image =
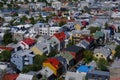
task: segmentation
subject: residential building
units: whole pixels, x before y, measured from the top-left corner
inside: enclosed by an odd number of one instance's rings
[[[90,30],[80,30],[82,31],[78,30],[73,30],[72,33],[72,40],[76,43],[77,43],[85,36],[89,35],[90,34]]]
[[[62,27],[54,26],[49,26],[48,24],[42,23],[38,23],[34,25],[34,29],[36,32],[37,33],[40,35],[48,35],[53,36],[53,34],[54,34]]]
[[[61,62],[63,66],[62,73],[68,72],[67,71],[67,61],[64,57],[60,56],[55,56],[55,58],[56,58]]]
[[[81,74],[82,73],[71,72],[67,72],[65,76],[65,80],[85,80],[85,75]]]
[[[62,68],[63,66],[60,61],[55,58],[48,58],[47,60],[43,62],[43,67],[46,68],[46,67],[50,68],[53,72],[55,76],[60,76],[62,73]]]
[[[93,70],[91,71],[89,71],[86,76],[87,79],[89,80],[93,79],[96,80],[94,79],[106,80],[110,80],[110,73],[106,71]]]
[[[60,9],[62,5],[63,4],[59,1],[55,1],[53,2],[52,3],[52,7],[57,10],[61,10]]]
[[[34,56],[35,56],[33,52],[29,50],[22,50],[18,51],[12,54],[11,57],[10,61],[14,64],[19,71],[22,71],[23,67],[27,65],[33,64],[33,60]]]
[[[24,49],[28,49],[35,44],[35,40],[34,40],[31,38],[26,38],[21,41],[19,43],[23,50]]]
[[[20,73],[16,79],[17,80],[33,80],[33,75],[24,74]]]
[[[94,69],[92,66],[81,65],[81,67],[80,65],[76,71],[78,73],[85,74],[85,75],[90,71]]]
[[[16,80],[16,79],[18,76],[18,74],[10,74],[8,73],[7,75],[6,73],[2,79],[3,80]]]
[[[60,56],[61,56],[66,59],[67,63],[67,71],[70,67],[74,66],[75,62],[74,57],[73,58],[72,54],[69,54],[71,53],[67,51],[64,51],[60,52],[60,54],[55,55],[59,57]],[[66,65],[65,63],[64,66]]]
[[[64,50],[70,52],[70,55],[71,53],[77,63],[79,61],[83,58],[83,48],[81,47],[79,47],[75,45],[68,47]]]
[[[114,80],[118,78],[118,80],[119,80],[120,76],[120,59],[118,58],[117,57],[111,65],[109,69],[110,71],[110,77],[111,79],[109,80]]]
[[[50,39],[55,39],[56,41],[57,44],[58,42],[58,46],[54,47],[59,51],[65,47],[65,42],[66,36],[65,32],[61,32],[59,33],[55,33],[53,37]]]
[[[102,47],[94,49],[94,57],[99,58],[104,58],[105,60],[112,59],[111,53],[112,55],[112,53],[109,47],[105,46],[103,47]]]
[[[91,36],[87,36],[85,37],[77,44],[75,45],[81,47],[85,49],[90,49],[94,47],[94,38]]]
[[[42,42],[40,42],[36,43],[33,47],[32,46],[30,50],[32,51],[37,55],[44,55],[42,54],[47,55],[49,54],[51,50],[49,49],[50,47],[50,45],[46,43]]]
[[[43,68],[40,72],[40,74],[44,77],[42,79],[52,80],[56,80],[56,77],[51,69],[47,67]]]
[[[95,31],[94,37],[95,39],[97,44],[102,45],[104,42],[105,38],[105,34],[103,32],[99,31],[97,31],[96,33]]]

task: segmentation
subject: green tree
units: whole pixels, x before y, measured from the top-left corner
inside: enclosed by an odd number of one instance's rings
[[[115,48],[116,54],[115,52],[115,57],[119,57],[120,59],[120,45],[119,45]]]
[[[67,23],[63,21],[62,20],[59,24],[60,27],[66,24]]]
[[[67,47],[74,45],[75,43],[72,37],[72,40],[69,41],[67,45]]]
[[[4,18],[0,17],[0,22],[3,22],[4,20]]]
[[[58,51],[57,50],[53,50],[49,53],[48,57],[53,57],[58,54]]]
[[[9,31],[6,31],[6,32],[3,37],[3,44],[7,45],[8,44],[12,42],[13,42],[12,38],[13,40],[12,35]]]
[[[5,61],[9,62],[10,61],[11,53],[10,51],[6,50],[5,50],[1,52],[0,55],[0,61]]]
[[[4,2],[0,2],[0,9],[2,9],[4,4],[2,3]]]
[[[32,65],[28,65],[23,68],[22,72],[25,73],[29,72],[30,71],[37,71],[41,69],[42,67],[42,63],[48,58],[46,56],[42,55],[36,55],[34,58],[33,64]]]
[[[28,18],[25,16],[24,15],[21,19],[21,22],[24,23],[25,23],[25,22]]]
[[[108,64],[109,65],[107,61],[103,58],[101,58],[97,61],[97,65],[100,70],[106,71],[107,69]]]
[[[28,20],[31,20],[31,24],[35,24],[36,22],[34,18],[32,17]]]
[[[83,52],[84,58],[85,63],[88,63],[92,61],[93,59],[93,52],[89,50],[86,50]]]
[[[106,29],[109,27],[107,21],[104,26],[105,26],[105,30]]]
[[[97,32],[95,31],[100,31],[102,29],[99,27],[92,27],[92,26],[87,29],[90,30],[91,34]]]

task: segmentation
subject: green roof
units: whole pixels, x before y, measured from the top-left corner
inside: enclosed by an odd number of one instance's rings
[[[94,34],[94,38],[97,39],[100,37],[103,37],[104,35],[104,33],[100,31],[98,31]]]
[[[61,56],[68,60],[69,61],[73,59],[75,57],[71,56],[73,55],[69,53],[71,52],[65,52],[67,51],[60,53],[59,56]]]

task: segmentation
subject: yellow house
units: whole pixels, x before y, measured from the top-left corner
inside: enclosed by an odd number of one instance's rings
[[[81,28],[80,24],[76,24],[74,25],[75,29],[76,30],[81,30]]]
[[[110,48],[106,46],[102,47],[94,49],[94,57],[99,58],[97,59],[102,58],[106,59],[104,60],[111,59],[112,59],[112,55],[111,57],[112,52]]]
[[[39,50],[41,49],[39,49],[35,46],[33,46],[30,50],[34,52],[34,54],[38,55],[42,55],[43,53]]]
[[[58,76],[61,72],[62,74],[62,64],[55,58],[49,58],[44,62],[43,63],[43,67],[47,67],[51,69],[53,71],[54,75]]]
[[[94,57],[98,59],[101,58],[105,58],[103,59],[107,60],[105,56],[101,53],[98,53],[94,54]]]

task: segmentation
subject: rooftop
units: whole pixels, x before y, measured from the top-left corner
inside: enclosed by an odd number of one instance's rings
[[[82,65],[76,70],[79,72],[86,72],[86,73],[94,68],[91,66]]]

